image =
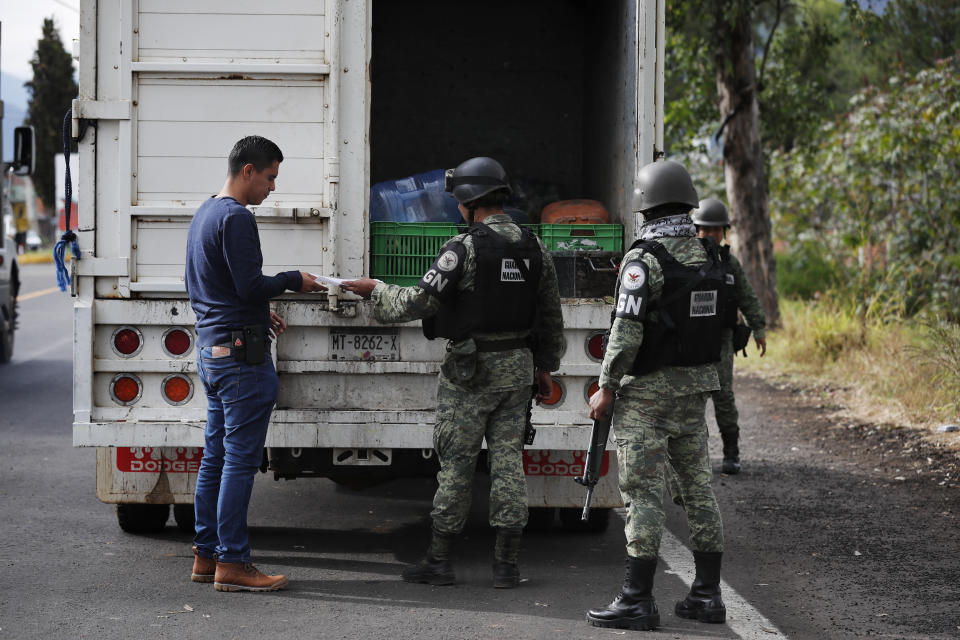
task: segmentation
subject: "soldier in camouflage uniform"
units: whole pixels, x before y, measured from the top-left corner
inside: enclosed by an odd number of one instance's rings
[[[676,615],[708,622],[725,621],[725,608],[720,595],[720,563],[724,544],[720,513],[712,489],[704,413],[707,396],[720,388],[714,361],[719,360],[723,278],[716,244],[698,240],[689,213],[699,203],[690,176],[680,164],[663,160],[644,167],[639,174],[632,210],[644,217],[638,240],[623,258],[616,294],[617,306],[601,370],[599,390],[590,398],[591,418],[605,417],[617,396],[612,422],[617,448],[620,490],[627,512],[625,529],[627,565],[623,588],[611,604],[587,612],[587,621],[594,626],[648,630],[658,628],[660,620],[652,590],[664,520],[663,499],[666,466],[672,466],[678,477],[686,509],[697,573],[690,594],[676,605]]]
[[[559,369],[563,325],[556,272],[550,256],[537,237],[513,223],[502,207],[510,191],[504,169],[491,158],[472,158],[448,173],[448,188],[458,200],[461,213],[471,228],[445,243],[433,265],[416,287],[400,287],[365,279],[344,283],[345,288],[373,300],[376,320],[389,323],[423,319],[425,336],[450,338],[439,376],[434,445],[441,465],[432,513],[432,536],[424,561],[402,572],[404,581],[439,585],[455,583],[450,557],[452,538],[462,530],[469,512],[472,481],[484,437],[487,441],[491,480],[489,523],[497,532],[494,554],[494,587],[511,588],[519,584],[518,554],[522,530],[529,516],[522,456],[525,421],[534,380],[538,387],[537,403],[549,396],[552,385],[550,372]]]
[[[727,284],[731,286],[733,303],[728,305],[728,322],[723,331],[721,360],[717,367],[721,389],[712,393],[715,416],[723,442],[723,456],[722,471],[732,475],[740,472],[738,411],[735,402],[733,387],[734,329],[738,322],[738,310],[745,316],[749,327],[753,334],[761,357],[765,356],[766,346],[765,330],[766,324],[765,315],[761,304],[744,272],[739,260],[731,253],[729,245],[722,245],[720,250],[722,259],[729,275]],[[720,246],[725,239],[726,231],[731,225],[727,207],[717,199],[709,198],[701,201],[692,216],[699,237],[711,237]]]

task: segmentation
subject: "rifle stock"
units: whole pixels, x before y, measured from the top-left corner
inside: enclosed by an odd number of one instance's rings
[[[590,444],[584,466],[584,476],[573,478],[577,483],[585,487],[587,491],[581,521],[588,521],[593,491],[600,478],[604,456],[611,426],[611,421],[613,413],[613,404],[611,404],[606,415],[603,419],[594,421],[591,433]]]

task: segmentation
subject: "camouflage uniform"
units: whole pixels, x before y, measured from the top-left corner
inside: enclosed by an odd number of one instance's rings
[[[454,382],[455,353],[466,341],[449,345],[439,376],[434,444],[441,466],[432,514],[434,531],[444,534],[458,534],[463,528],[470,506],[472,480],[484,436],[487,442],[491,470],[490,525],[497,528],[520,529],[525,526],[528,515],[525,477],[522,462],[523,438],[527,403],[530,399],[534,367],[545,372],[559,369],[563,327],[556,273],[552,260],[541,243],[543,258],[538,301],[539,309],[538,346],[536,352],[524,348],[490,352],[478,352],[476,372],[467,382]],[[372,293],[375,320],[386,323],[404,322],[436,315],[442,303],[419,287],[378,284]],[[476,276],[476,254],[471,235],[461,234],[450,240],[463,242],[466,250],[463,274],[457,285],[459,290],[473,289]],[[485,217],[482,223],[514,243],[522,238],[520,230],[506,213]],[[525,337],[529,332],[503,332],[499,333],[476,333],[470,337],[479,341],[491,341]]]
[[[724,329],[722,337],[721,361],[716,365],[721,389],[712,393],[714,410],[719,430],[724,437],[736,442],[739,434],[738,411],[735,402],[733,387],[733,376],[734,356],[732,340],[733,336],[733,329]],[[748,280],[738,259],[731,254],[729,258],[734,277],[734,285],[737,291],[738,308],[745,316],[755,339],[765,339],[765,315],[761,304]]]
[[[644,337],[642,321],[617,317],[614,322],[601,370],[600,386],[618,392],[612,423],[617,446],[620,490],[627,512],[625,531],[628,557],[656,559],[664,523],[663,498],[667,462],[677,473],[684,501],[694,551],[721,552],[723,547],[722,525],[718,506],[710,485],[711,475],[707,445],[708,436],[704,414],[707,394],[720,388],[716,367],[712,364],[689,366],[667,366],[640,377],[628,374]],[[684,265],[700,265],[708,259],[703,247],[695,237],[665,237],[657,239],[672,256]],[[641,259],[648,267],[648,295],[652,301],[660,298],[664,282],[662,270],[655,256],[635,248],[625,255],[622,264]]]

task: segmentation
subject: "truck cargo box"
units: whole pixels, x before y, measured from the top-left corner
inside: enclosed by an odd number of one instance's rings
[[[637,167],[655,159],[661,146],[663,0],[538,0],[512,1],[276,0],[272,3],[210,0],[81,0],[80,94],[72,107],[80,157],[79,237],[83,258],[73,262],[75,303],[74,444],[98,447],[98,496],[109,503],[189,503],[203,436],[205,399],[196,376],[193,316],[183,286],[185,239],[193,211],[224,182],[227,154],[237,138],[254,133],[272,138],[285,153],[274,195],[256,209],[266,274],[296,268],[346,278],[369,274],[373,264],[369,202],[371,184],[452,166],[476,154],[496,157],[523,186],[524,198],[540,207],[550,198],[591,198],[603,203],[622,235],[603,239],[619,252],[637,231],[629,204]],[[284,294],[272,306],[290,326],[273,350],[281,391],[267,439],[279,475],[318,475],[354,482],[430,472],[437,372],[445,344],[424,339],[418,323],[382,327],[373,320],[369,304],[333,290],[329,295]],[[524,455],[531,506],[575,508],[583,494],[569,478],[582,472],[582,450],[590,440],[587,399],[599,373],[598,337],[608,322],[609,308],[602,300],[578,298],[564,300],[566,350],[556,377],[556,403],[533,411],[538,440]],[[619,504],[613,463],[593,499],[598,508]]]

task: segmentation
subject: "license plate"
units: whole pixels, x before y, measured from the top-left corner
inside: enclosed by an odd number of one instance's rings
[[[379,328],[345,329],[331,328],[330,333],[330,357],[334,360],[360,360],[364,361],[383,360],[400,360],[400,342],[397,328]]]

